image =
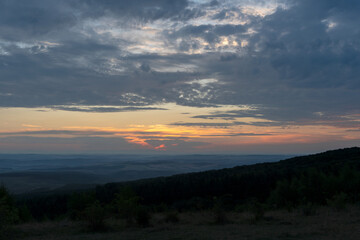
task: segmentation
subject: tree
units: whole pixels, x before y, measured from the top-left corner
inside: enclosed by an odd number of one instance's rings
[[[6,188],[2,185],[0,188],[0,232],[10,225],[15,223],[19,221],[18,209],[15,206],[14,200],[13,199],[10,195]]]

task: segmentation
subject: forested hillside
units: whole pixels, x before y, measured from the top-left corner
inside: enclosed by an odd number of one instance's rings
[[[53,192],[38,196],[30,195],[19,198],[19,205],[27,207],[32,216],[38,219],[48,218],[52,219],[68,215],[79,217],[84,209],[95,202],[100,206],[111,212],[111,206],[120,201],[136,200],[136,204],[143,206],[150,211],[156,211],[162,208],[181,210],[190,210],[209,209],[220,203],[223,208],[230,209],[241,206],[246,206],[255,202],[263,204],[269,207],[293,207],[310,203],[319,205],[326,204],[338,198],[351,202],[360,201],[360,148],[355,147],[346,149],[335,150],[313,155],[293,158],[273,163],[266,163],[195,173],[175,175],[170,177],[164,177],[119,183],[111,183],[86,191],[74,193]]]

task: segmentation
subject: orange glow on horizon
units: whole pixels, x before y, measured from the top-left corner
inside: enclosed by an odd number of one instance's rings
[[[165,144],[162,144],[156,147],[153,148],[156,150],[164,150],[165,152],[166,148]]]
[[[338,126],[326,125],[326,122],[308,122],[304,125],[276,126],[261,126],[251,125],[259,119],[249,118],[241,118],[229,120],[211,119],[194,120],[193,116],[211,114],[215,109],[197,109],[178,107],[167,111],[156,111],[156,118],[152,112],[108,113],[86,113],[59,111],[44,112],[25,109],[0,109],[1,115],[4,119],[0,128],[0,146],[4,149],[16,149],[16,146],[6,148],[6,137],[30,137],[60,139],[75,139],[81,137],[96,137],[105,139],[120,138],[133,145],[135,149],[154,150],[181,151],[185,149],[202,150],[206,151],[216,149],[236,149],[240,146],[277,144],[277,145],[297,143],[302,144],[318,143],[332,141],[351,141],[355,142],[360,141],[359,131],[357,126],[347,127],[341,124],[341,119],[333,120]],[[358,113],[342,117],[352,120],[354,124],[360,121]],[[62,146],[68,149],[75,149],[59,142],[59,147],[52,147],[60,150]],[[244,125],[230,124],[235,121],[244,122]],[[22,116],[26,119],[18,119],[19,114],[23,112]],[[80,143],[78,144],[79,152],[83,149]],[[272,122],[266,119],[261,122]],[[195,124],[185,125],[190,122]],[[230,109],[240,109],[235,107]],[[210,123],[215,123],[213,127]],[[102,147],[107,149],[105,145]]]

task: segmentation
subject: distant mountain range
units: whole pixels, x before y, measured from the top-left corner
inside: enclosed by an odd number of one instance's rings
[[[288,158],[290,155],[48,155],[26,154],[0,154],[0,181],[13,193],[17,194],[31,192],[42,192],[60,188],[71,189],[87,188],[99,184],[103,184],[111,182],[118,182],[172,175],[183,173],[195,172],[226,168],[263,162],[273,162]]]

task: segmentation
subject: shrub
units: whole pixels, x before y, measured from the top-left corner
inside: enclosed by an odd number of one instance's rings
[[[33,217],[28,207],[26,206],[28,205],[24,205],[18,208],[19,218],[20,222],[28,222],[33,220]]]
[[[224,224],[228,223],[228,219],[226,213],[223,209],[214,209],[214,223],[217,224]]]
[[[257,201],[258,200],[254,200],[252,204],[251,205],[250,210],[253,215],[254,219],[253,218],[254,222],[258,221],[264,218],[265,212],[265,206]]]
[[[69,211],[69,215],[70,219],[75,220],[81,220],[82,216],[83,213],[86,208],[90,206],[95,202],[95,198],[93,193],[83,192],[85,193],[76,193],[72,194],[67,203]]]
[[[15,223],[19,221],[18,213],[17,209],[7,205],[3,199],[0,199],[0,231],[10,225]]]
[[[346,205],[348,200],[348,195],[342,192],[341,193],[334,196],[330,199],[327,200],[327,204],[335,209],[339,211],[341,210],[345,210],[346,209]]]
[[[106,230],[105,219],[105,212],[103,208],[98,201],[95,201],[94,203],[86,208],[83,213],[84,220],[87,222],[89,230],[94,231],[102,231]]]
[[[139,210],[140,206],[139,201],[139,197],[135,195],[135,194],[131,189],[127,188],[124,188],[120,193],[116,194],[116,196],[112,204],[113,207],[117,213],[120,218],[126,219],[127,224],[129,225],[133,224],[137,217]]]
[[[148,210],[144,207],[139,207],[137,211],[136,216],[135,218],[138,225],[142,227],[146,227],[150,225],[150,222],[151,216]]]
[[[269,202],[270,204],[275,206],[277,208],[283,208],[281,207],[291,208],[295,206],[299,203],[300,195],[299,190],[302,188],[299,186],[299,182],[297,178],[294,178],[290,181],[285,179],[281,181],[277,182],[275,189],[270,193]]]
[[[312,203],[308,202],[307,204],[302,207],[302,211],[304,216],[312,216],[316,215],[317,211],[316,206]]]
[[[170,223],[178,223],[179,221],[179,217],[177,212],[168,212],[165,217],[165,222]]]
[[[214,198],[214,205],[213,209],[214,221],[215,224],[225,224],[229,222],[228,218],[227,217],[226,213],[224,209],[223,203],[221,199]]]
[[[6,236],[8,233],[8,229],[10,225],[14,224],[19,222],[19,217],[18,210],[15,206],[13,198],[12,198],[7,190],[4,186],[1,186],[0,189],[0,239],[7,238]]]

